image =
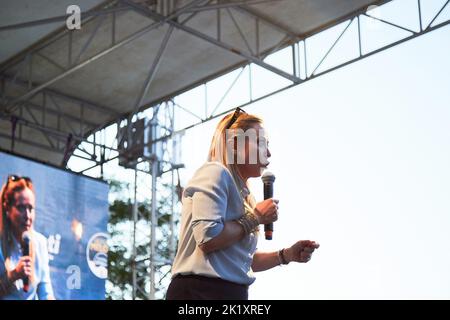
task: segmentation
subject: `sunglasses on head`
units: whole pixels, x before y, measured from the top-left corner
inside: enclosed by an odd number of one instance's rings
[[[22,179],[28,182],[31,182],[31,179],[29,177],[14,175],[9,175],[8,178],[8,182],[11,181],[15,182],[16,181],[22,180]]]
[[[22,180],[24,180],[28,183],[31,183],[32,181],[29,177],[23,176],[13,175],[9,175],[7,179],[7,181],[6,185],[4,189],[4,194],[6,194],[6,192],[8,189],[9,184],[11,181],[14,182]],[[3,195],[2,196],[3,198]]]
[[[225,129],[229,129],[236,121],[240,115],[242,113],[246,113],[245,111],[238,107],[235,110],[235,111],[230,120],[225,128]]]

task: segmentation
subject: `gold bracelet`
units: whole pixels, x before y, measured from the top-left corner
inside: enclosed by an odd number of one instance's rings
[[[285,248],[282,249],[278,251],[278,256],[280,263],[280,264],[287,265],[289,262],[285,259],[284,252]]]
[[[259,223],[255,215],[251,213],[244,215],[238,219],[236,221],[243,227],[245,234],[249,234],[255,230],[258,227]]]
[[[244,221],[244,216],[241,217],[241,218],[234,220],[241,225],[244,230],[244,233],[247,234],[249,233],[248,230],[247,224]]]
[[[278,261],[279,262],[278,265],[282,265],[283,263],[283,262],[281,258],[281,251],[280,249],[277,253]]]

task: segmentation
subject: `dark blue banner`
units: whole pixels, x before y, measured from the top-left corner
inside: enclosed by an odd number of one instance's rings
[[[108,202],[108,185],[101,181],[74,174],[64,170],[45,165],[8,154],[0,152],[0,173],[1,185],[4,185],[11,174],[30,177],[33,181],[36,200],[36,217],[33,229],[47,237],[49,257],[50,274],[56,299],[105,299],[105,280],[107,276],[107,255],[108,249],[107,240]]]

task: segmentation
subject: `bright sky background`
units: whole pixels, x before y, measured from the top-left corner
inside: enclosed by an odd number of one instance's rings
[[[257,274],[257,280],[250,288],[250,299],[450,299],[450,135],[450,27],[448,26],[417,38],[253,104],[244,110],[262,117],[268,130],[272,155],[270,169],[276,176],[275,195],[280,201],[280,219],[275,223],[274,240],[270,242],[260,238],[259,250],[277,250],[301,239],[317,240],[321,245],[308,264],[292,264]],[[219,118],[188,131],[184,138],[182,181],[184,185],[206,158],[211,137]],[[382,18],[411,26],[412,21],[405,18],[405,8],[393,6],[391,11],[383,11]],[[396,34],[380,27],[372,30],[372,42],[362,44],[367,49]],[[277,76],[261,73],[253,87],[277,85]],[[179,104],[203,108],[204,98],[179,97]],[[251,187],[258,200],[262,200],[262,184],[260,179],[252,179]],[[443,4],[442,0],[428,0],[429,9],[423,8],[425,16],[430,20],[433,4]],[[218,86],[207,93],[217,101],[223,93],[223,86]],[[341,50],[349,51],[356,42],[343,39]],[[325,34],[311,41],[330,43]],[[400,5],[412,0],[399,0]],[[284,59],[280,53],[278,63]],[[354,24],[349,30],[355,33]],[[445,14],[449,15],[448,5]]]
[[[399,46],[268,99],[247,109],[262,116],[271,135],[272,164],[270,168],[277,176],[275,193],[280,200],[280,220],[276,224],[274,240],[270,245],[262,241],[261,249],[286,246],[298,239],[315,239],[322,245],[308,265],[291,265],[259,275],[249,295],[253,299],[273,298],[298,299],[383,299],[450,298],[450,60],[449,27]],[[260,182],[255,180],[255,190],[261,189]]]

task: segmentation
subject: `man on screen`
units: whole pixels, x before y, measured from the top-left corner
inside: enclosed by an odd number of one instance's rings
[[[29,178],[10,175],[6,183],[2,188],[1,193],[0,234],[0,299],[12,299],[27,300],[39,299],[43,300],[54,299],[53,291],[50,278],[46,237],[34,230],[33,225],[35,214],[35,195],[32,182]]]

